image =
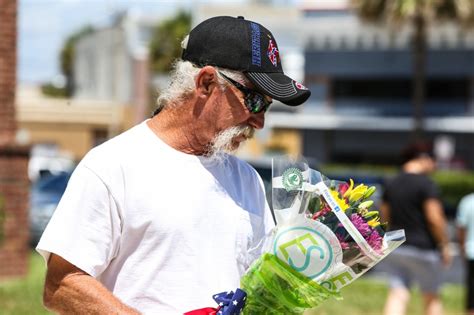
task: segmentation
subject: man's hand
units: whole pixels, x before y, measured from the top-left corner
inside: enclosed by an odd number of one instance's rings
[[[60,314],[139,314],[139,312],[124,304],[93,277],[70,263],[58,255],[51,254],[48,264],[48,268],[45,283],[43,299],[44,304],[47,308]]]

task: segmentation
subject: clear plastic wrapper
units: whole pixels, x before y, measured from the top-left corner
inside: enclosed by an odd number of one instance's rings
[[[330,297],[340,298],[340,289],[349,284],[369,270],[397,247],[405,241],[404,230],[386,232],[377,210],[372,209],[374,202],[370,199],[376,188],[364,185],[330,180],[318,171],[312,169],[302,160],[292,160],[288,158],[273,159],[272,172],[272,199],[277,225],[271,236],[266,241],[266,253],[255,262],[241,280],[241,287],[248,295],[244,314],[302,314],[305,309],[316,307]]]

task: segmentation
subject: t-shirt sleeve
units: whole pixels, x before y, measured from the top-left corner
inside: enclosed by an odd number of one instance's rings
[[[440,197],[440,192],[436,184],[431,179],[427,178],[426,183],[424,183],[422,184],[424,189],[423,188],[424,195],[424,200],[434,198],[439,199]]]
[[[58,255],[72,264],[94,277],[99,276],[105,269],[117,253],[121,230],[121,222],[116,201],[103,181],[91,170],[80,163],[71,177],[65,192],[55,212],[43,234],[36,248],[47,262],[51,253]]]

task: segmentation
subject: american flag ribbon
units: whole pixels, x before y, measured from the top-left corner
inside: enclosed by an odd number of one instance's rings
[[[235,293],[232,291],[222,292],[214,295],[213,298],[218,305],[218,308],[205,308],[199,309],[184,313],[184,315],[239,315],[244,308],[247,294],[241,289],[237,288]]]
[[[267,51],[267,55],[269,58],[272,64],[276,67],[279,59],[279,52],[276,46],[270,38],[269,43],[269,45]]]

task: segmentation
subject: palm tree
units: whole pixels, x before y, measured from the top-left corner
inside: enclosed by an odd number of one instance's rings
[[[415,123],[414,130],[414,137],[418,139],[422,137],[423,125],[423,108],[425,100],[426,54],[427,48],[427,27],[430,23],[446,21],[452,21],[464,26],[470,27],[474,25],[474,0],[351,0],[352,5],[361,19],[370,22],[385,22],[389,24],[406,23],[411,23],[413,30],[412,38],[413,68],[413,91],[414,119]]]

